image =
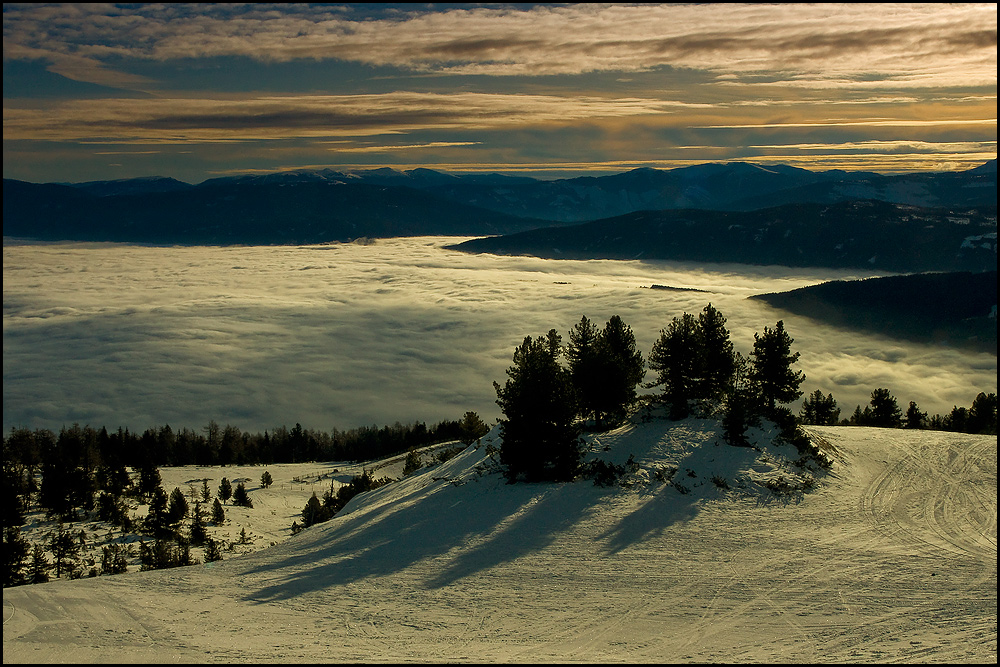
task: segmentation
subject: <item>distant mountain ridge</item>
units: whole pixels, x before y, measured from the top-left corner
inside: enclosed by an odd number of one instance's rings
[[[506,233],[546,225],[547,221],[522,219],[441,199],[429,193],[408,188],[331,181],[253,182],[223,182],[177,190],[148,191],[99,196],[87,191],[102,190],[94,186],[83,188],[54,184],[35,184],[5,179],[3,186],[4,236],[49,240],[108,241],[174,244],[305,244],[351,240],[363,237],[386,237],[428,235],[478,235]]]
[[[388,168],[347,172],[324,170],[236,176],[212,179],[201,184],[228,182],[293,182],[305,179],[408,187],[427,191],[446,199],[515,216],[566,222],[581,222],[646,210],[698,208],[712,210],[748,211],[788,203],[829,203],[857,199],[874,199],[918,206],[950,208],[996,204],[996,160],[963,172],[918,173],[885,176],[873,172],[815,171],[784,165],[761,165],[745,162],[711,163],[666,170],[639,168],[613,175],[544,180],[495,174],[455,175],[429,169],[399,171]]]
[[[465,252],[575,259],[636,259],[873,269],[898,272],[995,270],[997,266],[996,206],[962,210],[922,208],[872,200],[828,204],[798,203],[747,212],[715,211],[697,209],[645,211],[564,227],[532,230],[503,236],[474,239],[449,247]]]
[[[779,206],[835,205],[860,198],[937,209],[965,217],[970,210],[993,212],[995,233],[996,160],[967,171],[883,176],[870,172],[812,171],[784,165],[766,166],[743,162],[713,163],[668,170],[642,168],[607,176],[590,176],[544,181],[528,177],[497,174],[458,175],[427,169],[400,171],[387,168],[347,172],[330,169],[236,175],[210,179],[194,186],[165,176],[68,184],[34,184],[4,178],[4,236],[42,239],[195,244],[265,244],[316,243],[371,237],[426,235],[495,235],[566,226],[574,223],[618,217],[625,226],[630,215],[665,217],[664,211],[702,211],[686,214],[693,225],[719,218],[710,213],[729,212],[728,224],[747,227],[736,211],[755,219],[754,211]],[[793,253],[787,260],[777,251],[759,261],[799,264]],[[952,261],[952,268],[970,268]]]

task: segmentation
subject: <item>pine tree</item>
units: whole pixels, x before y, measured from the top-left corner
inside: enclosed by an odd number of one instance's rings
[[[980,392],[973,401],[968,413],[967,430],[972,433],[983,434],[997,434],[997,426],[998,399],[995,393]]]
[[[800,414],[801,421],[806,424],[825,425],[836,425],[839,421],[840,411],[831,393],[825,396],[817,389],[804,400]]]
[[[905,428],[912,429],[923,429],[927,428],[927,413],[921,411],[915,401],[910,401],[905,416]]]
[[[498,403],[505,416],[500,422],[502,441],[500,456],[508,481],[513,482],[522,476],[529,481],[559,481],[572,479],[576,473],[582,456],[577,429],[574,422],[577,411],[575,396],[568,372],[559,365],[560,336],[552,329],[547,336],[534,339],[527,336],[513,354],[513,365],[506,371],[509,378],[503,387],[494,382]]]
[[[236,506],[251,508],[253,507],[253,503],[246,490],[243,482],[239,482],[233,494],[233,504]]]
[[[269,472],[265,470],[261,476],[261,487],[265,489],[269,488],[273,481],[272,477]]]
[[[208,479],[203,479],[201,494],[201,498],[202,502],[207,503],[211,500],[211,493],[208,482]]]
[[[591,416],[599,426],[601,419],[600,408],[604,368],[599,350],[600,336],[599,329],[584,315],[580,321],[569,333],[569,340],[565,352],[568,363],[569,376],[576,392],[580,410],[584,416]]]
[[[190,540],[193,545],[200,546],[206,542],[208,537],[204,514],[200,501],[196,500],[193,508],[190,531]]]
[[[25,582],[23,570],[27,562],[31,550],[31,546],[27,539],[22,535],[20,529],[15,526],[4,527],[2,545],[3,554],[2,565],[2,587],[19,585]]]
[[[53,517],[57,516],[61,519],[71,520],[75,519],[75,513],[69,491],[72,485],[73,467],[68,458],[60,455],[55,442],[52,442],[43,454],[43,458],[41,466],[41,481],[38,497],[39,504],[46,509],[47,517]]]
[[[314,492],[307,502],[306,506],[302,509],[303,527],[307,528],[323,520],[323,508],[319,500]]]
[[[690,413],[689,401],[698,396],[698,387],[703,381],[700,364],[702,356],[701,347],[701,338],[697,321],[691,314],[684,313],[681,318],[675,317],[667,327],[661,331],[659,339],[655,342],[649,357],[648,364],[650,369],[657,373],[656,379],[649,387],[663,386],[663,398],[670,407],[670,415],[672,419],[681,419],[687,417]]]
[[[957,432],[968,432],[969,412],[967,408],[954,405],[952,411],[945,418],[945,426],[946,430]]]
[[[902,412],[897,403],[895,398],[887,388],[878,388],[872,392],[870,403],[871,411],[869,424],[873,426],[896,428],[900,427],[902,423]]]
[[[793,370],[792,366],[800,356],[799,352],[791,353],[791,345],[794,341],[784,330],[783,321],[778,321],[774,329],[764,328],[763,334],[754,334],[755,341],[751,357],[752,376],[767,410],[767,416],[772,416],[776,414],[777,403],[791,403],[803,394],[799,388],[805,377],[802,372]]]
[[[209,538],[206,544],[205,555],[205,559],[206,563],[211,562],[222,561],[222,555],[218,542],[213,539]]]
[[[175,526],[187,516],[189,509],[185,496],[177,486],[169,495],[169,504],[166,517],[166,523],[171,526]]]
[[[128,547],[123,544],[110,544],[102,547],[102,551],[101,570],[102,574],[110,575],[119,574],[127,572],[127,565]]]
[[[477,413],[472,411],[467,411],[460,422],[459,425],[460,434],[459,439],[464,445],[470,445],[488,432],[489,428],[483,421]]]
[[[163,536],[169,533],[169,514],[168,516],[169,499],[163,488],[158,486],[152,493],[150,498],[150,502],[145,521],[145,528],[147,532],[157,536]]]
[[[223,502],[227,502],[232,497],[233,489],[230,481],[225,477],[223,477],[219,485],[218,496]]]
[[[596,410],[598,415],[598,426],[601,426],[601,416],[620,421],[627,414],[628,408],[636,399],[636,389],[645,374],[645,361],[637,348],[635,338],[631,329],[618,315],[611,317],[600,334],[598,345],[599,364],[603,381],[597,396]]]
[[[862,426],[867,425],[865,415],[862,410],[860,405],[857,405],[854,411],[848,421],[849,425]],[[870,409],[868,409],[868,410],[870,414]]]
[[[698,329],[700,340],[698,365],[699,369],[700,381],[697,391],[697,398],[716,400],[720,398],[730,383],[734,370],[734,350],[726,325],[726,318],[709,303],[698,316]]]
[[[139,471],[138,488],[138,492],[142,498],[150,498],[157,488],[160,488],[162,481],[160,473],[155,464],[146,459],[140,467]]]
[[[28,483],[25,467],[16,461],[5,457],[2,468],[2,497],[0,510],[3,514],[3,527],[19,526],[25,523],[25,515],[30,497],[30,487]]]
[[[410,450],[407,455],[404,463],[403,472],[403,476],[408,476],[422,467],[422,464],[419,452],[415,450]]]
[[[218,498],[216,498],[213,503],[212,508],[212,521],[214,525],[221,526],[225,521],[225,513],[223,507]]]
[[[97,515],[99,519],[113,525],[123,527],[129,523],[127,507],[124,499],[119,496],[115,496],[108,492],[103,492],[98,496],[97,503]]]
[[[745,433],[750,426],[759,424],[760,405],[759,392],[753,383],[749,360],[736,351],[733,356],[733,371],[723,396],[723,414],[721,422],[723,429],[723,436],[727,443],[734,446],[750,446]]]
[[[53,553],[56,578],[61,577],[63,571],[69,571],[73,569],[80,550],[80,544],[75,535],[65,528],[61,521],[55,533],[51,536],[48,544],[49,550]]]
[[[53,566],[49,562],[41,545],[35,544],[32,548],[30,565],[29,563],[27,577],[30,584],[49,582],[49,573]]]

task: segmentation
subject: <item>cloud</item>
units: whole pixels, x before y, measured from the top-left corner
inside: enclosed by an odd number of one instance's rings
[[[789,144],[753,145],[749,148],[773,148],[782,149],[834,151],[872,151],[893,153],[900,152],[955,153],[996,152],[996,142],[977,141],[957,142],[935,142],[908,140],[897,140],[895,141],[852,141],[836,143],[811,143]]]
[[[806,122],[758,123],[723,125],[705,125],[704,128],[805,128],[842,127],[910,127],[965,126],[985,126],[996,125],[997,118],[973,119],[934,119],[930,120],[899,118],[895,119],[832,120],[821,120]]]
[[[4,58],[45,57],[79,80],[106,77],[103,60],[130,58],[159,61],[238,55],[264,61],[337,60],[442,74],[498,76],[532,76],[597,72],[640,72],[662,67],[703,71],[738,80],[764,73],[780,81],[809,81],[809,85],[854,86],[873,80],[899,86],[979,86],[996,84],[996,14],[994,5],[787,4],[775,5],[741,4],[679,5],[670,4],[602,5],[584,3],[565,6],[537,6],[526,9],[483,7],[423,11],[418,6],[405,13],[356,19],[340,8],[319,6],[290,7],[141,5],[137,6],[4,6]],[[69,56],[78,59],[74,68],[58,62]]]
[[[913,400],[932,414],[970,403],[978,391],[996,391],[996,359],[839,330],[745,299],[752,294],[790,289],[826,280],[869,275],[839,271],[656,262],[564,261],[454,253],[439,248],[448,238],[379,240],[375,245],[338,244],[302,247],[158,248],[109,244],[4,245],[4,430],[16,425],[57,429],[75,422],[138,430],[155,426],[199,428],[211,419],[257,431],[297,423],[324,430],[399,421],[455,419],[473,409],[488,421],[499,415],[492,381],[503,381],[516,344],[554,328],[565,335],[583,314],[601,324],[617,313],[632,327],[644,356],[669,320],[685,312],[698,313],[709,301],[725,314],[737,350],[750,351],[754,333],[782,318],[807,377],[804,390],[832,392],[845,413],[867,402],[873,388],[887,386],[901,402]],[[676,292],[648,289],[653,284],[701,289],[707,292]]]
[[[19,140],[174,143],[261,140],[357,136],[421,130],[494,129],[550,124],[568,124],[599,119],[665,114],[677,109],[698,106],[680,102],[652,99],[518,94],[458,93],[453,94],[400,92],[368,95],[298,95],[257,97],[246,99],[214,99],[196,98],[72,100],[40,108],[7,106],[4,110],[4,139]]]
[[[350,147],[340,146],[329,149],[341,153],[365,153],[388,152],[400,150],[426,149],[429,148],[445,148],[475,145],[481,144],[482,142],[467,141],[469,142],[431,142],[422,144],[400,145],[374,145]]]

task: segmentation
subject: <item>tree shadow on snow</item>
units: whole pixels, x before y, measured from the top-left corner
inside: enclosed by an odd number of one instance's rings
[[[615,554],[635,544],[660,537],[671,525],[688,521],[697,514],[698,497],[679,494],[673,486],[665,484],[650,495],[638,508],[622,517],[616,525],[599,536],[606,541],[605,551],[607,555]]]
[[[590,514],[602,495],[601,491],[588,482],[577,482],[564,484],[522,485],[526,490],[534,486],[536,490],[528,501],[522,504],[518,512],[497,523],[481,541],[460,553],[453,559],[435,576],[427,580],[430,588],[444,587],[456,581],[543,549]]]
[[[438,483],[436,489],[415,488],[409,493],[379,507],[360,509],[318,525],[274,548],[273,555],[288,554],[276,564],[257,565],[243,573],[270,582],[245,597],[253,601],[291,599],[301,594],[352,583],[373,576],[385,576],[429,560],[427,585],[436,588],[543,548],[586,515],[601,494],[590,483],[562,484],[485,484],[469,481],[459,486]]]
[[[545,549],[593,515],[605,513],[609,502],[623,510],[616,524],[593,538],[592,552],[612,556],[631,546],[661,537],[672,525],[689,521],[697,514],[704,492],[682,493],[675,484],[654,485],[637,494],[616,487],[602,488],[582,479],[573,483],[504,484],[497,476],[437,481],[428,473],[421,473],[421,478],[408,479],[411,489],[401,494],[392,484],[370,493],[392,493],[392,500],[379,504],[370,500],[358,508],[312,528],[274,548],[273,555],[281,560],[251,568],[244,574],[260,576],[262,587],[246,596],[253,601],[279,600],[415,568],[411,573],[431,588],[439,588]],[[712,484],[708,479],[685,480],[697,486]],[[717,453],[697,453],[711,460]]]

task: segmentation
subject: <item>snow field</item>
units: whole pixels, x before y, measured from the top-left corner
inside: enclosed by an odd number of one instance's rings
[[[264,549],[208,565],[5,589],[4,661],[313,662],[687,662],[996,662],[996,437],[852,427],[809,427],[809,432],[836,461],[829,472],[801,470],[790,463],[798,454],[788,445],[775,445],[767,428],[753,435],[759,450],[719,445],[717,424],[707,420],[668,421],[637,421],[593,439],[590,457],[635,464],[625,486],[601,488],[590,483],[507,485],[489,455],[495,431],[450,460],[355,498],[338,517]],[[777,496],[762,486],[768,479],[814,476],[819,482],[812,492]],[[249,515],[274,516],[275,531],[254,523],[253,533],[272,540],[283,509],[247,485],[256,506]],[[299,511],[311,492],[286,500],[288,513]],[[687,493],[656,473],[674,468]],[[276,485],[288,475],[269,466]],[[725,477],[729,489],[712,482]]]

